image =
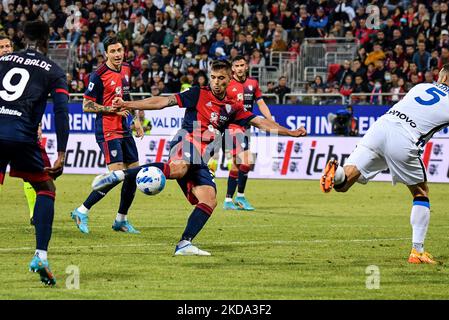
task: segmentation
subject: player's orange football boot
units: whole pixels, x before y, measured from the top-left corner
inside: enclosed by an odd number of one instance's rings
[[[419,253],[416,249],[412,248],[408,261],[409,263],[416,264],[434,264],[438,263],[434,260],[433,259],[432,255],[427,252]]]
[[[334,179],[336,170],[338,166],[338,161],[336,160],[330,160],[326,166],[324,170],[323,174],[320,180],[320,187],[323,192],[326,193],[330,192],[334,186]]]

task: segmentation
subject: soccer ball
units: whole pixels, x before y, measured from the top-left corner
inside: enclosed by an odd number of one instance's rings
[[[136,177],[136,184],[138,189],[142,192],[147,195],[155,195],[161,192],[165,188],[166,179],[163,173],[159,168],[155,167],[146,167],[141,169],[138,173]]]

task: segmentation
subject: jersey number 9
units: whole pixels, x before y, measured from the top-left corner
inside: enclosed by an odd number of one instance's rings
[[[30,77],[29,73],[26,69],[20,68],[15,67],[8,71],[3,78],[2,85],[5,90],[0,90],[0,98],[4,100],[9,102],[14,101],[21,97],[25,89],[27,84]],[[19,75],[20,77],[19,81],[15,84],[12,84],[12,79],[15,75]]]

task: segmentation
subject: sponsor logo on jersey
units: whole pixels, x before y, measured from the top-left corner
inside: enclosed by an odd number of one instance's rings
[[[232,92],[236,92],[238,90],[234,87],[232,90]]]
[[[21,117],[22,116],[22,112],[19,112],[19,111],[6,108],[3,105],[0,109],[0,114],[10,115],[15,116]]]
[[[399,111],[395,110],[390,110],[386,113],[395,116],[401,120],[402,120],[409,124],[412,128],[416,128],[416,123],[405,114]]]

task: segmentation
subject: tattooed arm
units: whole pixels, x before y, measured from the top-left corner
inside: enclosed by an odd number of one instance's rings
[[[118,97],[114,98],[113,103],[114,107],[130,109],[139,110],[158,110],[173,106],[178,104],[176,97],[173,95],[169,96],[156,96],[141,100],[135,101],[125,101]]]
[[[112,106],[104,106],[97,103],[91,100],[84,98],[83,101],[83,110],[84,112],[101,113],[114,113],[118,111],[116,107]]]

